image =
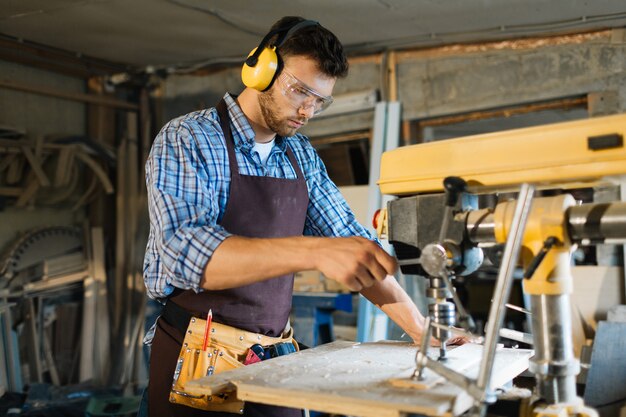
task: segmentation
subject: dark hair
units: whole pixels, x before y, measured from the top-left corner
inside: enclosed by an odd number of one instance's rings
[[[306,56],[312,58],[317,61],[319,68],[324,74],[332,77],[341,78],[346,76],[348,72],[348,62],[342,45],[338,38],[329,30],[320,25],[313,25],[304,27],[295,32],[278,48],[278,52],[282,58],[293,56]],[[270,31],[291,26],[305,20],[304,18],[296,16],[286,16],[277,21],[271,28]],[[278,36],[272,39],[273,43]]]

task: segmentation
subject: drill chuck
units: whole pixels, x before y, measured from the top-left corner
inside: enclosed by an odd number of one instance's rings
[[[456,321],[456,311],[454,303],[446,301],[432,304],[429,305],[429,314],[433,321],[436,323],[448,326],[453,326]],[[447,341],[451,336],[450,332],[437,327],[433,329],[433,336],[442,343]]]

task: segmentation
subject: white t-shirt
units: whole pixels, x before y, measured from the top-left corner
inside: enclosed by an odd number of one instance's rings
[[[265,164],[274,145],[275,139],[272,139],[272,140],[266,143],[261,143],[255,142],[254,146],[254,150],[258,152],[262,164],[265,165]]]

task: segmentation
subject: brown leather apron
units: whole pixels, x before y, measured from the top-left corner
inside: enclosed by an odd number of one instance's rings
[[[295,236],[302,236],[308,204],[308,189],[303,175],[292,151],[287,144],[286,154],[297,175],[297,180],[290,179],[241,175],[237,163],[227,107],[225,101],[221,100],[217,107],[221,127],[225,138],[231,175],[231,182],[227,208],[220,224],[230,233],[241,236],[265,238]],[[231,289],[196,293],[192,290],[176,291],[167,302],[174,302],[191,312],[206,312],[211,308],[214,321],[249,331],[274,337],[281,335],[289,318],[293,288],[293,273],[261,282]],[[175,366],[184,335],[174,327],[159,318],[151,349],[150,376],[148,389],[149,417],[176,416],[232,417],[236,414],[204,411],[168,402]],[[301,417],[301,410],[250,403],[246,403],[244,413],[245,417]]]

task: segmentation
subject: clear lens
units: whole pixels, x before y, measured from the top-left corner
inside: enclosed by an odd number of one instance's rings
[[[333,101],[332,96],[323,96],[307,86],[285,70],[281,73],[282,87],[282,91],[284,95],[296,109],[314,107],[314,114],[318,114],[328,108]]]

